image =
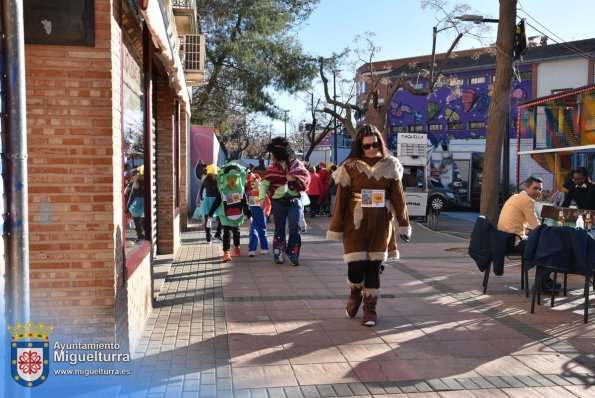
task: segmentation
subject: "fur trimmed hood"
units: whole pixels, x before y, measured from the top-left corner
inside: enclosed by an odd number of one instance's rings
[[[351,180],[348,172],[345,168],[355,168],[359,171],[367,175],[368,178],[373,178],[377,180],[384,178],[390,180],[401,180],[403,175],[403,167],[398,159],[393,156],[388,156],[388,157],[380,161],[375,166],[371,167],[362,160],[352,158],[345,161],[332,175],[335,183],[345,187],[351,186]]]

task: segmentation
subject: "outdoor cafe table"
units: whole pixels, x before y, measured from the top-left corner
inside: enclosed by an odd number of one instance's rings
[[[557,220],[559,216],[559,212],[562,211],[564,216],[565,221],[565,225],[574,226],[579,214],[583,215],[583,221],[585,218],[585,214],[590,213],[592,222],[594,220],[595,210],[589,210],[573,208],[566,208],[543,204],[540,215],[542,222],[546,219],[550,219]]]

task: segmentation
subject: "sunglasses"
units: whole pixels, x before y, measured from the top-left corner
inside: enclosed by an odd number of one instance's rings
[[[379,142],[377,141],[374,142],[369,144],[362,144],[363,149],[365,150],[369,150],[371,148],[375,148],[375,149],[379,147]]]

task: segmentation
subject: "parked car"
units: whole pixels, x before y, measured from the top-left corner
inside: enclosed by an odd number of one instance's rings
[[[458,195],[449,188],[445,188],[440,182],[435,180],[429,179],[428,184],[428,204],[432,210],[444,210],[448,208],[456,207],[460,205],[460,199]]]

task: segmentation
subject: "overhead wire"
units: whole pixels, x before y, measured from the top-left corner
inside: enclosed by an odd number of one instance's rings
[[[560,45],[568,49],[573,53],[591,61],[595,61],[595,57],[592,56],[584,52],[579,48],[567,42],[559,36],[553,32],[534,18],[521,7],[519,2],[518,9],[524,13],[525,15],[536,23],[549,33],[549,35],[543,32],[533,25],[526,21],[527,24],[542,35],[550,37],[555,43]],[[553,37],[554,37],[561,41],[561,42],[556,41]]]

